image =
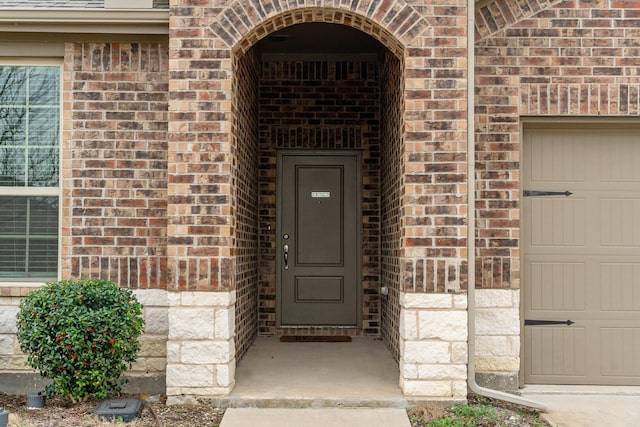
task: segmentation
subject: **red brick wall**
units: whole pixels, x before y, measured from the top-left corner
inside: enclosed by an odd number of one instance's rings
[[[518,288],[520,284],[519,246],[520,134],[521,116],[554,117],[589,116],[595,118],[638,115],[640,106],[640,83],[638,77],[640,66],[640,3],[614,0],[546,2],[544,10],[522,3],[521,10],[509,2],[496,1],[482,7],[476,15],[476,111],[477,229],[476,286],[483,288]]]
[[[390,294],[381,297],[381,333],[386,345],[392,352],[395,359],[399,361],[399,322],[400,312],[399,295],[402,290],[400,277],[400,261],[402,234],[402,199],[403,195],[402,174],[404,163],[401,141],[402,137],[402,119],[403,101],[402,81],[403,75],[402,62],[388,51],[383,57],[381,68],[381,81],[386,82],[382,85],[381,96],[381,170],[380,175],[381,212],[380,267],[381,286],[386,286]]]
[[[464,286],[466,246],[466,87],[466,0],[435,1],[431,3],[397,0],[374,2],[358,0],[346,4],[327,1],[297,3],[279,0],[266,3],[257,0],[198,2],[176,0],[172,1],[170,69],[171,86],[169,120],[169,221],[168,239],[170,287],[180,289],[235,289],[233,231],[222,227],[202,228],[195,223],[202,217],[191,215],[192,206],[204,204],[220,224],[233,226],[232,185],[224,169],[235,161],[229,149],[231,92],[226,80],[232,75],[231,52],[247,52],[258,40],[286,26],[308,22],[322,22],[348,25],[373,36],[397,56],[405,58],[405,103],[403,136],[405,165],[403,185],[406,191],[402,204],[404,218],[400,266],[402,286],[405,292],[433,292],[456,291]],[[218,183],[214,189],[192,184],[203,180]],[[429,215],[431,223],[404,225]],[[207,121],[200,118],[203,112],[214,112]],[[212,151],[219,154],[214,158],[202,155]]]
[[[260,222],[263,227],[270,226],[272,231],[262,230],[260,260],[261,269],[259,330],[263,334],[298,334],[317,333],[344,334],[379,334],[378,286],[379,278],[379,132],[379,86],[378,65],[375,59],[369,61],[320,58],[316,60],[263,60],[260,87]],[[321,328],[275,330],[275,323],[276,201],[276,154],[278,149],[300,149],[357,150],[362,152],[362,258],[362,330]]]
[[[258,96],[260,63],[258,54],[252,50],[236,60],[233,86],[235,95],[234,102],[233,143],[238,165],[232,169],[234,177],[236,215],[235,220],[236,270],[236,296],[235,321],[236,333],[235,337],[236,353],[236,360],[240,360],[257,335],[258,293],[258,155],[258,121],[259,107]]]
[[[88,277],[109,279],[125,288],[166,288],[167,164],[167,137],[168,49],[166,44],[124,43],[78,43],[66,45],[64,77],[64,124],[62,182],[63,189],[62,242],[62,277]]]

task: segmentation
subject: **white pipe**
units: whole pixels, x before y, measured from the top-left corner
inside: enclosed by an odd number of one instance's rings
[[[475,377],[475,252],[475,130],[475,72],[474,68],[475,62],[474,36],[475,32],[474,14],[475,10],[475,0],[468,0],[467,7],[467,123],[468,203],[468,233],[467,237],[468,243],[468,362],[467,376],[468,384],[471,391],[477,394],[491,398],[546,411],[547,407],[543,404],[513,394],[486,388],[477,384]]]

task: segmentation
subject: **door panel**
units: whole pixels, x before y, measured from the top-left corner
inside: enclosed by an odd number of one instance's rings
[[[523,149],[522,185],[524,190],[571,192],[570,196],[524,197],[522,201],[523,303],[525,320],[572,321],[573,325],[524,325],[524,378],[526,383],[567,384],[640,385],[640,242],[640,141],[636,130],[589,128],[545,129],[541,127],[525,129]]]
[[[283,153],[279,157],[278,213],[277,310],[278,326],[359,326],[360,275],[359,270],[360,239],[359,182],[359,157],[354,154],[309,155]]]

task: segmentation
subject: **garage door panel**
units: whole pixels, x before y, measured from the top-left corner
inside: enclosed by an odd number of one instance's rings
[[[585,242],[585,200],[580,198],[530,198],[525,201],[530,207],[532,218],[530,232],[530,241],[532,246],[583,246]]]
[[[528,272],[527,281],[529,288],[530,308],[532,312],[548,310],[581,311],[585,309],[586,296],[584,291],[585,263],[557,262],[531,262]]]
[[[586,329],[578,327],[569,329],[565,328],[543,326],[539,327],[534,326],[525,328],[525,342],[533,351],[536,355],[526,362],[530,364],[529,374],[536,377],[540,380],[552,381],[559,376],[566,375],[582,378],[586,377],[587,368],[584,349],[586,344]]]
[[[530,182],[534,184],[538,183],[543,184],[547,184],[556,182],[583,182],[586,177],[585,159],[584,154],[579,149],[580,142],[566,136],[545,132],[541,132],[535,135],[531,135],[532,142],[528,148],[532,151],[525,157],[529,163],[527,170],[530,175]]]
[[[600,290],[599,307],[600,311],[640,311],[640,263],[600,263]]]
[[[640,183],[640,146],[638,143],[638,132],[628,133],[618,132],[616,137],[604,144],[599,144],[598,147],[600,154],[600,181],[610,183],[623,183],[627,182],[636,183]]]
[[[600,200],[600,240],[602,246],[640,246],[640,199],[620,198],[604,198]]]
[[[640,328],[600,328],[602,346],[601,347],[602,375],[612,377],[631,377],[640,378],[640,358],[634,356],[640,353]]]
[[[616,127],[600,129],[595,127],[542,129],[538,126],[525,129],[523,142],[522,181],[523,190],[572,192],[570,196],[542,196],[524,197],[522,201],[522,268],[524,317],[528,320],[540,320],[551,323],[529,322],[524,328],[524,346],[523,361],[526,383],[562,384],[640,385],[640,141],[638,129],[621,131]],[[575,322],[570,325],[560,324],[568,320]]]

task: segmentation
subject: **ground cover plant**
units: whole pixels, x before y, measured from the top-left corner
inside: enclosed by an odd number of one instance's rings
[[[409,415],[412,427],[545,427],[550,425],[541,418],[538,412],[532,409],[508,403],[485,398],[477,395],[468,395],[468,403],[459,403],[451,408],[433,407],[427,407],[419,406],[410,411]]]
[[[22,352],[28,355],[27,364],[39,371],[42,376],[50,381],[45,390],[48,397],[55,395],[68,396],[75,402],[83,400],[91,396],[102,398],[120,393],[125,381],[123,374],[136,359],[139,348],[138,338],[142,332],[144,324],[141,305],[130,290],[122,289],[109,280],[67,280],[50,283],[32,292],[21,301],[17,318],[17,336]]]

